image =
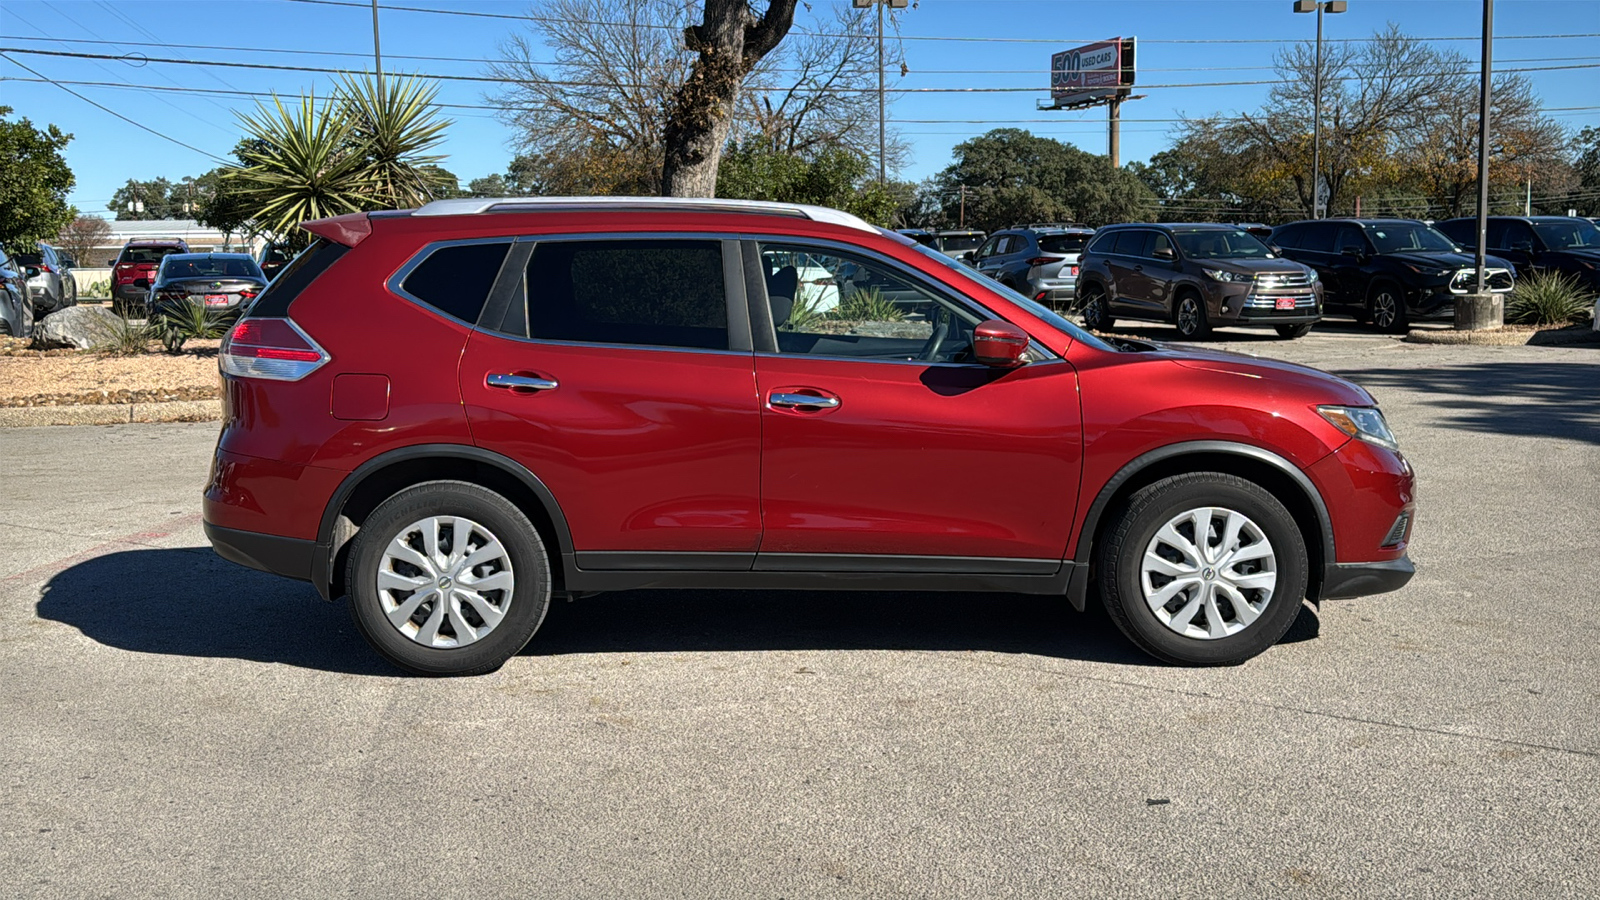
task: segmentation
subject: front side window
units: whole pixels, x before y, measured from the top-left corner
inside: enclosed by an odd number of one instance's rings
[[[885,265],[829,249],[763,242],[760,251],[779,352],[864,359],[958,363],[970,361],[973,330],[985,317],[965,305],[926,290]]]
[[[1341,224],[1338,229],[1336,237],[1336,246],[1339,253],[1344,254],[1348,249],[1360,254],[1366,253],[1368,249],[1366,241],[1359,226],[1351,224]]]
[[[994,255],[997,251],[1002,238],[998,237],[993,237],[975,254],[980,258],[985,258]]]
[[[541,241],[535,248],[526,271],[528,337],[537,339],[716,350],[729,350],[727,303],[721,242],[698,240]]]

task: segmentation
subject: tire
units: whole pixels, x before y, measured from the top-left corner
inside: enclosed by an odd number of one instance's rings
[[[380,655],[402,671],[425,676],[477,675],[495,671],[525,646],[541,624],[550,605],[551,577],[548,555],[542,539],[526,515],[504,497],[479,485],[457,481],[432,481],[404,489],[379,505],[362,525],[351,544],[346,571],[352,616],[358,629]],[[489,554],[469,569],[458,568],[467,561],[459,555],[461,520],[465,520],[473,555]],[[510,587],[481,588],[473,601],[462,588],[470,574],[476,584],[492,580]],[[445,589],[449,604],[441,603],[440,589]],[[436,552],[431,557],[426,549],[431,539]],[[417,591],[402,583],[409,581],[422,586]]]
[[[1179,334],[1184,340],[1204,340],[1211,335],[1211,327],[1208,320],[1204,302],[1200,297],[1192,293],[1184,293],[1178,297],[1173,319]]]
[[[1274,326],[1280,337],[1288,339],[1297,339],[1303,337],[1311,332],[1315,323],[1304,323],[1293,325],[1282,325]]]
[[[65,292],[67,296],[63,304],[63,308],[77,305],[78,301],[76,282],[75,278],[69,274],[63,280],[63,284],[67,287]]]
[[[1089,331],[1109,332],[1115,327],[1115,319],[1110,315],[1104,290],[1097,285],[1091,285],[1085,289],[1081,314],[1085,326]]]
[[[1197,666],[1235,665],[1254,657],[1276,643],[1296,620],[1305,595],[1309,563],[1303,537],[1288,510],[1264,488],[1236,476],[1205,471],[1166,478],[1136,491],[1113,520],[1095,556],[1099,585],[1106,611],[1135,646],[1168,663]],[[1221,565],[1203,554],[1229,552],[1219,545],[1200,547],[1193,539],[1201,515],[1210,522],[1206,536],[1235,530],[1235,552],[1264,548],[1268,554]],[[1159,607],[1147,598],[1147,590],[1160,601],[1164,592],[1172,594]],[[1225,590],[1232,590],[1245,604],[1236,607]],[[1146,562],[1153,557],[1166,561],[1165,565]],[[1185,538],[1190,550],[1181,549]]]
[[[1380,281],[1373,284],[1369,292],[1366,307],[1366,320],[1375,329],[1381,332],[1391,334],[1404,334],[1408,328],[1408,318],[1405,306],[1403,291],[1394,282]]]

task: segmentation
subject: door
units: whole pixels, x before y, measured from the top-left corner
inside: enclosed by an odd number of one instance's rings
[[[1364,306],[1368,287],[1367,262],[1373,254],[1373,249],[1362,228],[1354,223],[1339,223],[1334,238],[1335,253],[1328,256],[1328,262],[1322,271],[1326,272],[1325,292],[1331,289],[1336,298],[1348,305]]]
[[[1080,470],[1081,427],[1074,368],[1040,350],[1031,363],[1016,370],[992,369],[969,359],[973,327],[990,315],[891,261],[829,246],[764,242],[753,248],[769,283],[749,286],[757,345],[756,378],[762,405],[762,506],[765,528],[757,569],[1053,572],[1066,552]],[[803,257],[836,273],[838,313],[799,322],[784,312],[805,306],[805,297],[787,298],[766,292],[792,258]],[[885,284],[901,299],[892,307],[878,301]]]
[[[997,278],[1004,265],[1005,260],[1012,251],[1016,240],[1014,236],[1002,235],[991,238],[980,251],[978,257],[975,261],[975,266],[980,273],[992,278]]]
[[[1107,258],[1114,284],[1115,301],[1111,304],[1112,312],[1147,319],[1161,319],[1166,317],[1162,300],[1155,293],[1156,280],[1152,277],[1154,273],[1145,271],[1155,263],[1149,256],[1153,232],[1143,229],[1133,229],[1117,233],[1112,255]]]
[[[1524,278],[1543,268],[1538,263],[1538,250],[1540,243],[1533,229],[1528,223],[1516,220],[1492,220],[1489,225],[1487,243],[1491,254],[1502,258],[1513,264],[1518,278]]]
[[[737,253],[737,242],[711,239],[598,239],[521,242],[495,292],[510,296],[491,308],[467,344],[460,368],[461,393],[476,444],[522,463],[549,488],[569,524],[580,568],[625,568],[748,569],[760,539],[760,423],[741,277],[724,265],[724,244]]]

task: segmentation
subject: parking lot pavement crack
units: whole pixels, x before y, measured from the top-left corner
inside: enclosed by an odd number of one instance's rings
[[[995,660],[977,660],[983,664],[1002,668],[1021,669],[1042,674],[1054,675],[1063,679],[1139,689],[1157,693],[1230,703],[1241,706],[1280,711],[1314,717],[1426,734],[1465,739],[1498,745],[1545,751],[1600,760],[1600,751],[1469,733],[1427,726],[1325,711],[1263,701],[1241,699],[1225,695],[1146,684],[1125,680],[1059,672]]]

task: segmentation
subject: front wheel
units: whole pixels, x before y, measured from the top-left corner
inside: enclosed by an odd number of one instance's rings
[[[1406,332],[1408,325],[1408,319],[1403,295],[1398,287],[1390,283],[1381,282],[1373,286],[1369,295],[1367,306],[1367,318],[1373,328],[1381,332],[1393,334]]]
[[[550,602],[551,572],[544,544],[528,517],[502,496],[478,485],[457,481],[434,481],[407,488],[380,504],[367,518],[351,543],[347,573],[352,614],[358,628],[382,657],[405,672],[433,676],[482,674],[496,670],[524,647],[541,624]]]
[[[1193,294],[1185,294],[1179,300],[1174,319],[1179,336],[1187,340],[1197,340],[1204,339],[1210,335],[1211,327],[1208,321],[1203,301]]]
[[[1089,331],[1108,332],[1114,328],[1115,320],[1110,314],[1104,290],[1095,285],[1085,289],[1081,314],[1084,325]]]
[[[1202,666],[1239,664],[1276,644],[1298,616],[1307,583],[1309,563],[1304,540],[1290,513],[1270,492],[1240,477],[1206,471],[1165,478],[1135,492],[1120,512],[1097,551],[1096,563],[1101,594],[1109,615],[1132,642],[1153,656],[1171,663]]]
[[[1314,323],[1303,323],[1292,325],[1279,325],[1274,328],[1280,336],[1287,339],[1298,339],[1310,333],[1314,326]]]

